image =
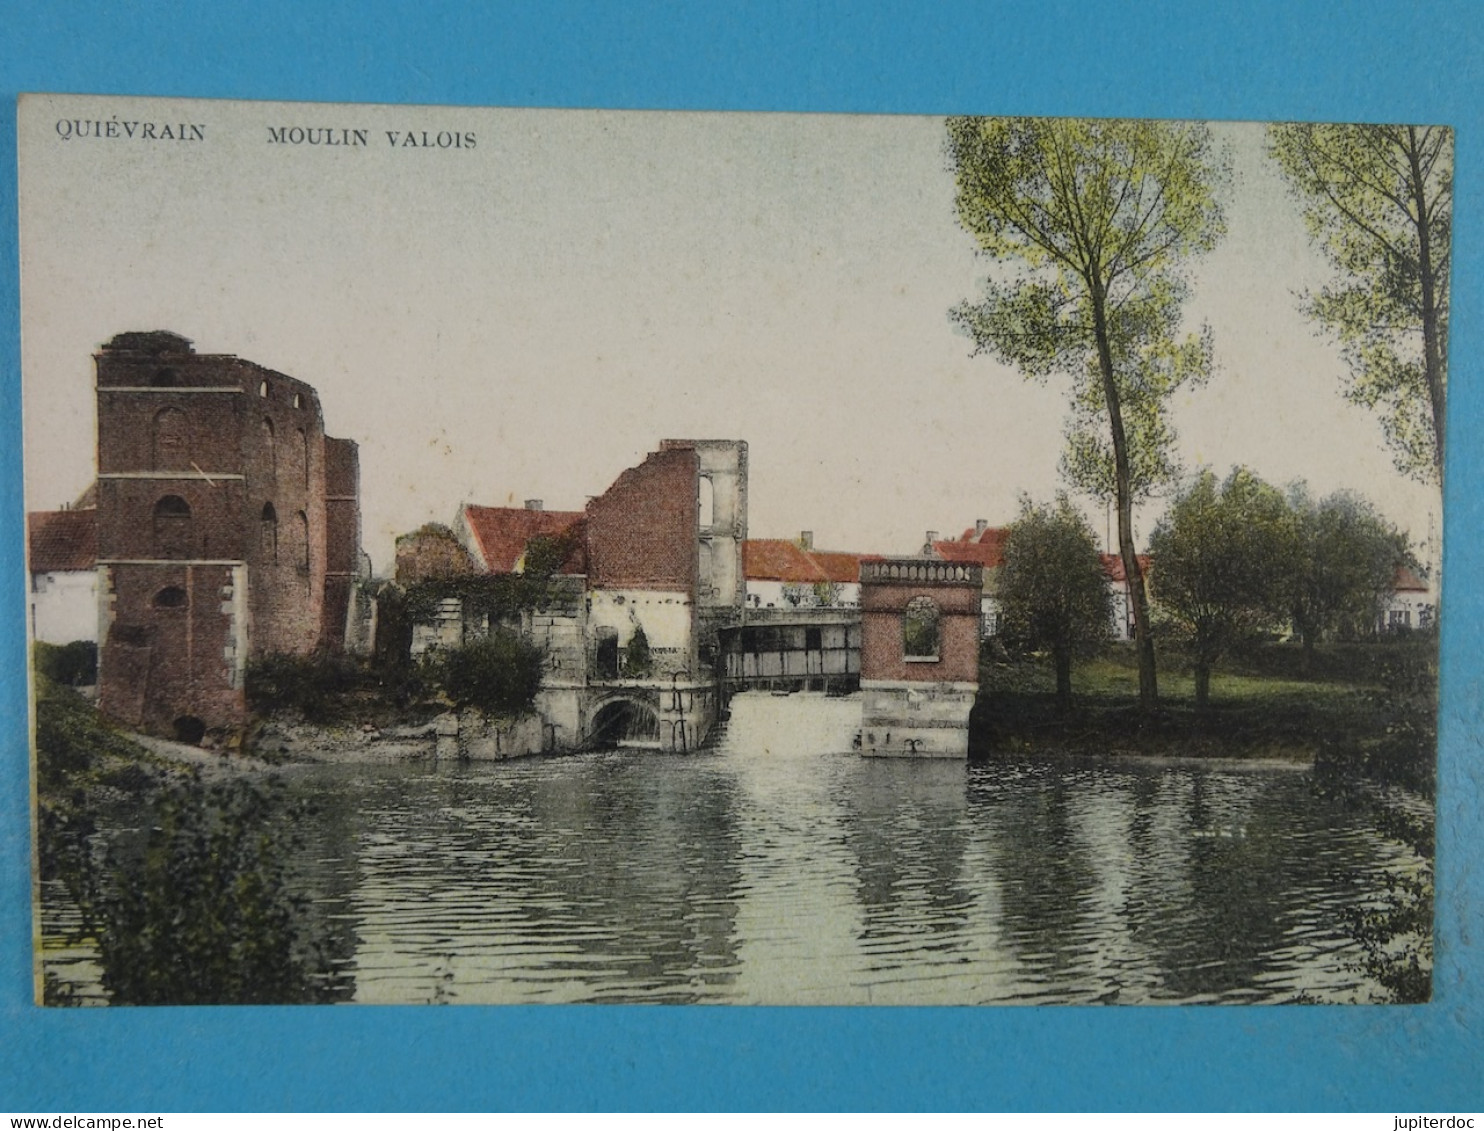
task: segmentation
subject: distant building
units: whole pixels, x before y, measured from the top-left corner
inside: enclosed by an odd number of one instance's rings
[[[751,539],[744,544],[743,555],[747,605],[749,609],[784,608],[845,608],[858,606],[860,585],[860,555],[855,553],[817,550],[813,547],[812,533],[805,531],[796,539]]]
[[[28,514],[29,619],[32,639],[60,645],[79,640],[97,642],[98,635],[97,511],[89,508]]]
[[[981,600],[981,633],[986,639],[999,633],[1001,610],[997,596],[999,571],[1004,562],[1004,550],[1008,527],[990,527],[985,520],[979,520],[973,528],[966,529],[958,539],[940,540],[934,531],[928,531],[923,554],[944,561],[981,566],[983,581]],[[1115,554],[1100,554],[1099,558],[1107,580],[1111,607],[1110,634],[1114,640],[1132,640],[1135,634],[1127,581],[1121,557]],[[1147,593],[1152,559],[1147,555],[1138,555]]]
[[[452,530],[477,575],[524,574],[532,550],[541,543],[560,556],[547,603],[523,614],[518,628],[545,652],[547,667],[536,705],[545,749],[568,749],[602,740],[674,750],[690,750],[703,740],[720,708],[721,633],[739,623],[744,603],[743,546],[746,539],[747,446],[739,440],[665,440],[638,465],[626,470],[582,511],[549,511],[536,499],[519,508],[462,506]],[[458,598],[444,599],[433,622],[414,626],[412,652],[458,646],[495,626],[479,622]],[[447,552],[425,528],[407,542],[408,575]]]
[[[1385,595],[1377,619],[1377,632],[1393,632],[1428,628],[1436,625],[1438,596],[1431,580],[1403,565],[1396,569],[1391,591]]]
[[[316,390],[303,382],[232,355],[197,354],[188,340],[172,332],[120,333],[97,354],[97,558],[100,593],[100,708],[127,725],[197,742],[208,729],[232,729],[245,721],[244,672],[250,657],[274,653],[304,654],[343,646],[354,580],[361,567],[358,451],[354,442],[325,436]]]
[[[585,520],[585,512],[546,511],[540,499],[532,499],[521,508],[489,507],[465,504],[460,510],[455,528],[455,534],[468,551],[477,569],[485,573],[518,573],[524,571],[526,550],[533,540],[541,537],[563,541],[571,550],[559,569],[561,573],[586,574],[586,545],[582,525]]]

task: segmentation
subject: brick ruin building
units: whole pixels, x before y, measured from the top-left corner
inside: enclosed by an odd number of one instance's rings
[[[567,550],[547,605],[525,613],[518,627],[547,657],[530,733],[495,737],[499,751],[574,749],[600,740],[670,750],[689,750],[703,741],[720,710],[719,670],[723,634],[741,622],[745,594],[742,549],[747,530],[747,445],[732,440],[667,440],[578,511],[548,511],[534,498],[522,508],[462,506],[452,530],[429,526],[398,541],[398,582],[405,584],[469,573],[496,575],[522,573],[526,551],[536,537],[561,539]],[[458,599],[446,599],[433,622],[413,626],[412,653],[459,646],[490,629]],[[633,662],[637,640],[643,640],[642,671]],[[465,549],[463,557],[451,550],[453,538]],[[468,741],[460,740],[464,753],[478,753]]]
[[[862,723],[857,746],[866,755],[964,758],[968,752],[968,721],[978,690],[978,654],[982,571],[977,563],[947,563],[921,558],[881,558],[861,561],[861,661]]]
[[[231,730],[246,721],[244,678],[248,659],[272,653],[302,654],[343,647],[354,579],[361,562],[358,449],[354,441],[326,437],[317,393],[303,382],[232,355],[197,353],[183,336],[159,331],[118,334],[97,353],[97,561],[99,573],[99,705],[108,716],[141,730],[198,742],[207,730]]]

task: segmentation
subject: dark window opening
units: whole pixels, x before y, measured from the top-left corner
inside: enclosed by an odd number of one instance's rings
[[[600,679],[618,679],[619,663],[619,650],[617,633],[610,630],[600,630],[595,656],[595,676]]]
[[[263,506],[260,522],[260,553],[264,560],[274,564],[278,564],[278,523],[275,509],[270,501]]]
[[[186,607],[188,603],[188,597],[185,589],[175,586],[171,586],[161,589],[155,596],[153,601],[154,607],[173,609]]]
[[[176,741],[192,745],[199,745],[205,736],[206,728],[205,723],[200,719],[194,716],[182,716],[175,719],[173,725]]]
[[[939,612],[935,603],[928,597],[916,597],[909,602],[904,612],[903,623],[903,648],[905,657],[917,659],[936,659],[939,654],[940,635],[939,628]]]

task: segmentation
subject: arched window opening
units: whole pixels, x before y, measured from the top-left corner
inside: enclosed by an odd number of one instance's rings
[[[156,556],[163,558],[186,558],[191,556],[192,528],[192,517],[190,505],[178,495],[166,495],[158,500],[153,510],[153,537]]]
[[[152,387],[174,387],[178,384],[177,377],[174,370],[169,368],[161,368],[153,376],[151,383]]]
[[[297,429],[299,455],[300,453],[304,488],[309,486],[310,461],[308,436],[303,428]]]
[[[275,509],[271,502],[265,504],[261,513],[260,526],[260,551],[263,561],[278,564],[278,522]]]
[[[712,481],[708,476],[700,476],[698,482],[698,496],[699,524],[702,530],[708,529],[714,524],[714,489]]]
[[[165,609],[178,609],[185,608],[188,603],[188,598],[185,590],[177,586],[170,586],[161,589],[155,596],[153,600],[154,607]]]
[[[258,393],[260,398],[269,398],[269,384],[267,380],[264,380],[260,382]]]
[[[940,619],[938,607],[929,597],[914,597],[907,605],[903,617],[903,643],[904,655],[910,659],[933,660],[938,659],[940,644]]]
[[[276,478],[277,473],[276,456],[276,438],[275,429],[271,419],[264,417],[262,424],[263,439],[267,462],[267,470],[270,478]]]
[[[309,535],[309,526],[307,516],[304,511],[299,511],[297,515],[301,553],[299,557],[298,566],[301,571],[307,574],[310,569],[311,561]]]
[[[302,408],[303,404],[302,394],[294,393],[292,400],[292,404],[293,408],[298,409]]]
[[[699,592],[703,595],[710,595],[715,588],[715,559],[713,547],[708,542],[702,542],[699,547],[698,566],[699,575],[698,582]]]
[[[151,439],[151,456],[153,470],[179,470],[189,466],[188,450],[189,440],[186,414],[181,409],[171,406],[162,409],[154,416]]]

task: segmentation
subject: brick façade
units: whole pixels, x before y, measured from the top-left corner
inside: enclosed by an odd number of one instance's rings
[[[121,722],[160,733],[181,732],[180,720],[210,728],[232,728],[246,719],[243,674],[247,658],[273,653],[301,654],[341,646],[351,585],[360,558],[357,448],[353,442],[326,437],[316,390],[303,382],[232,355],[197,354],[188,340],[169,332],[121,333],[94,355],[97,367],[98,473],[97,509],[100,582],[100,707]]]

